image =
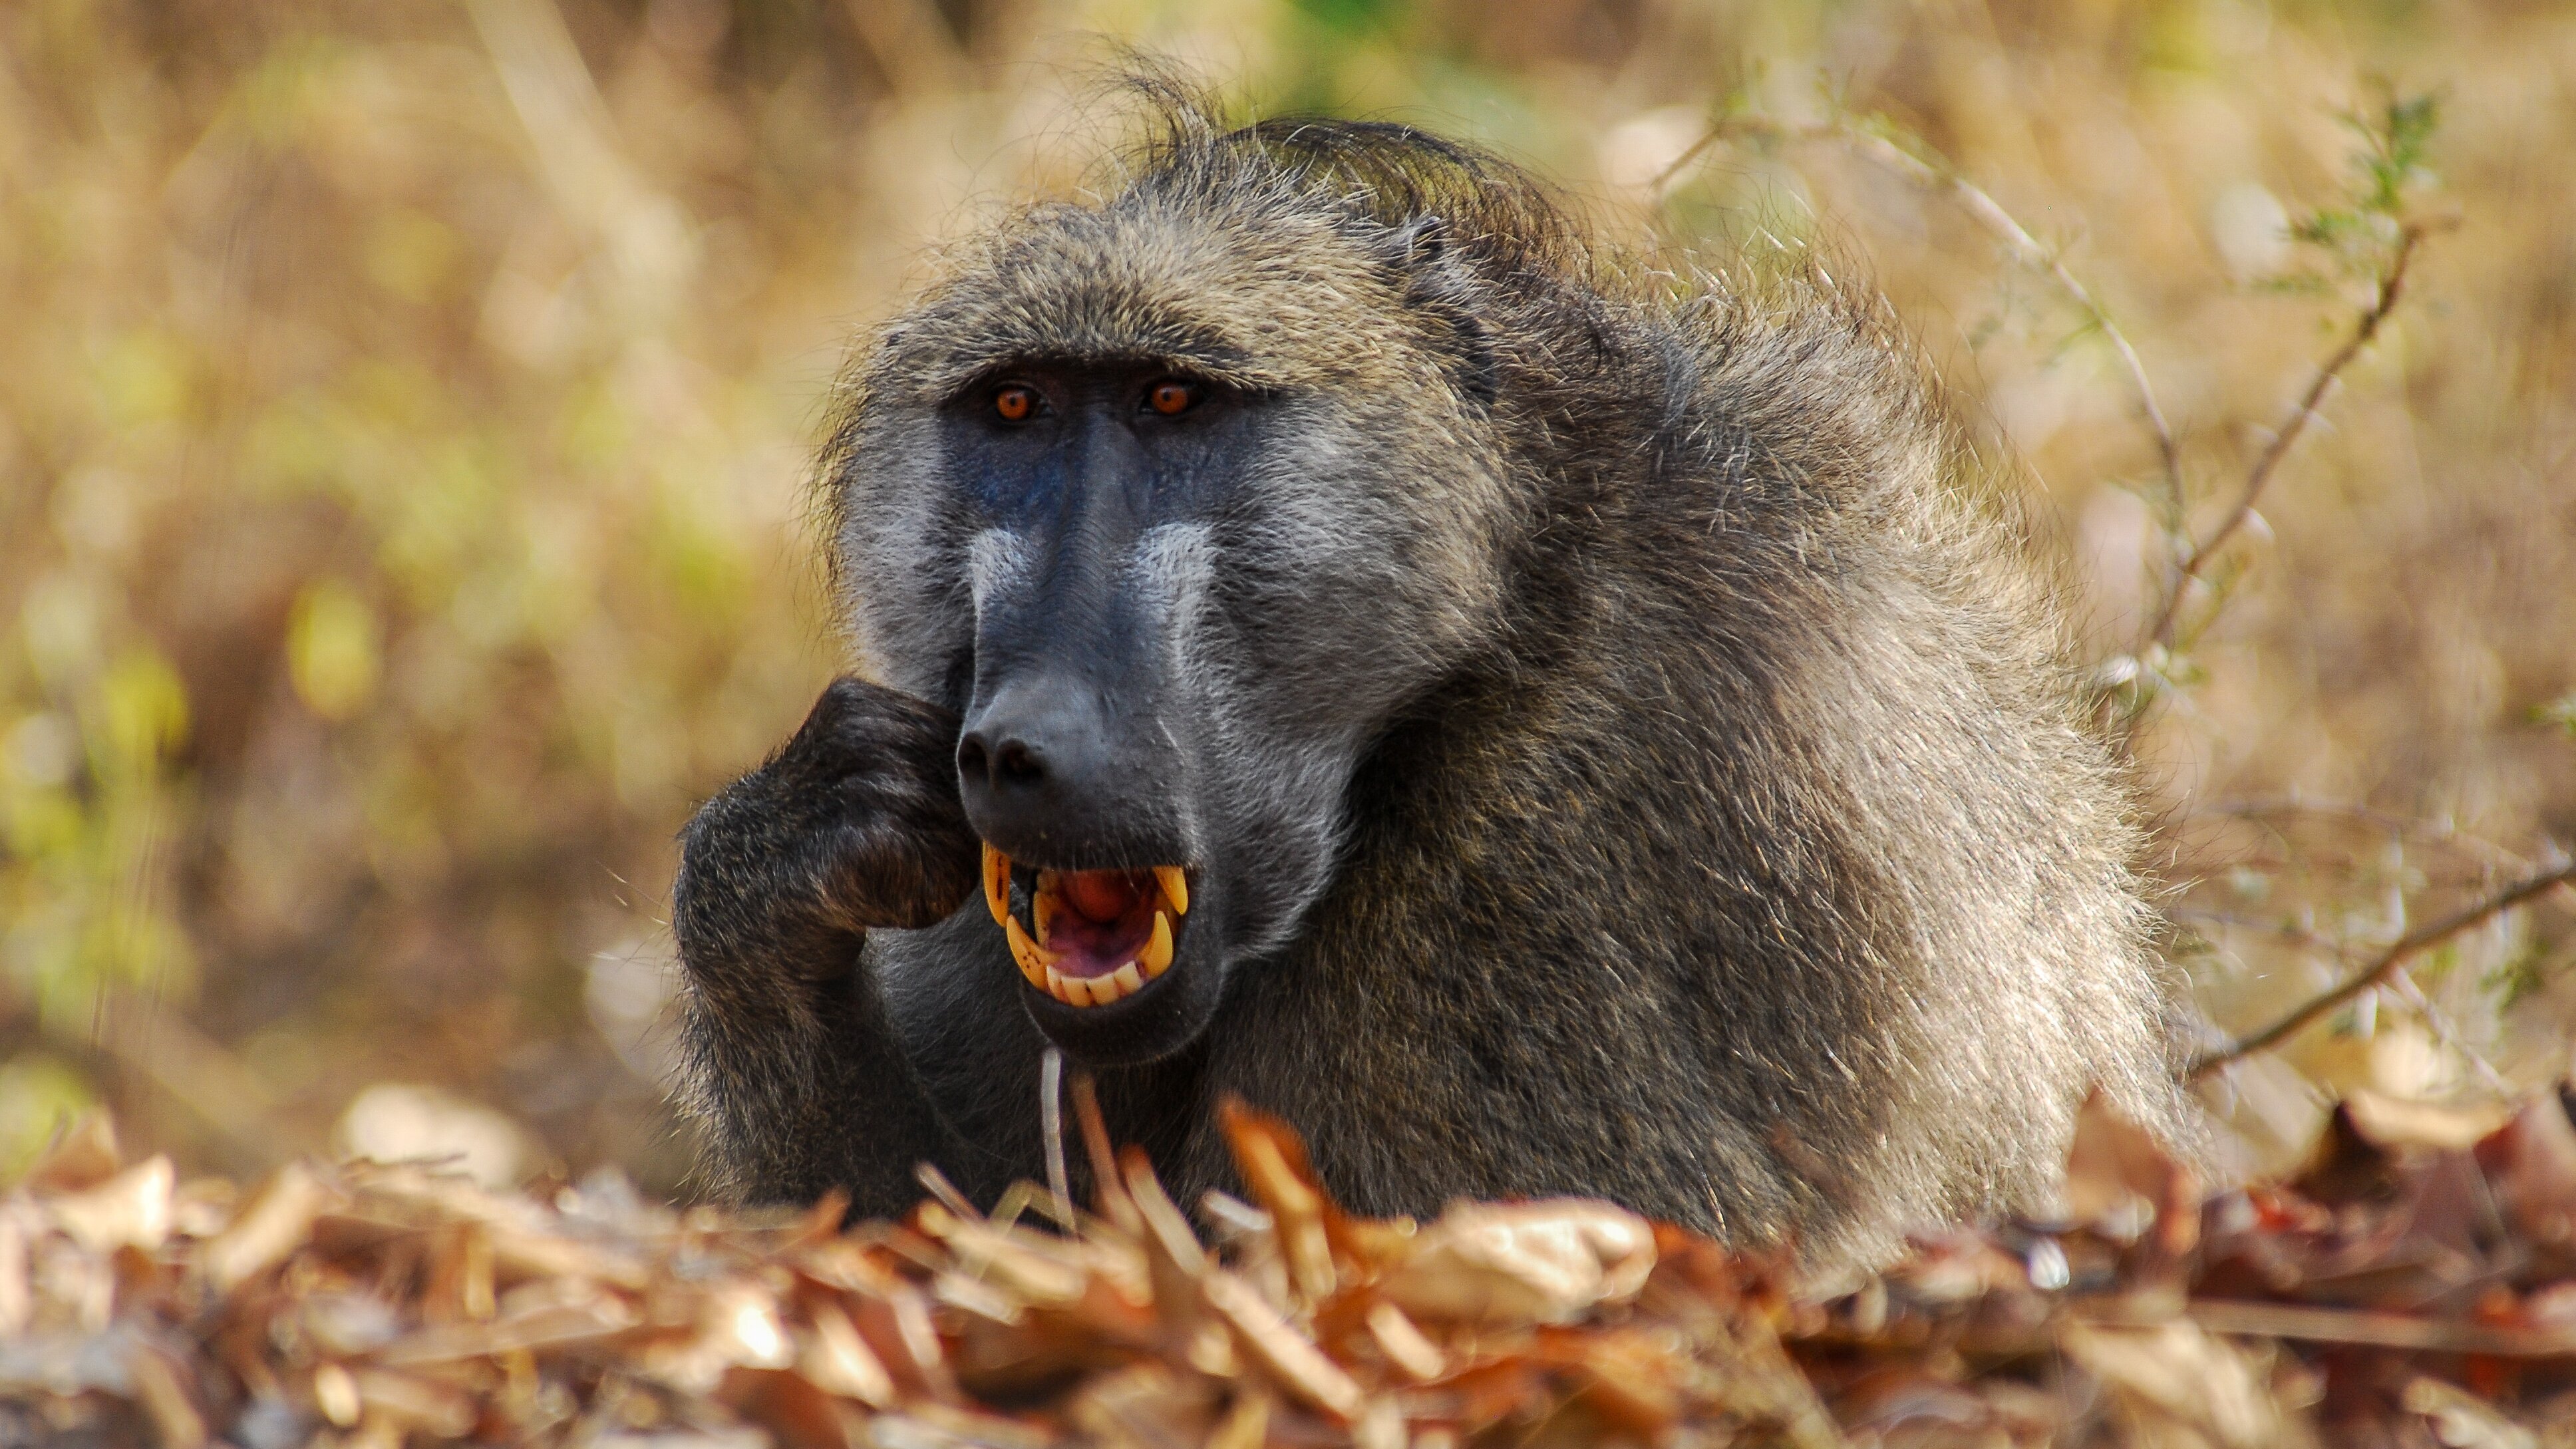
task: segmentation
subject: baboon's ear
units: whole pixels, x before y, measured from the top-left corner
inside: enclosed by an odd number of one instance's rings
[[[1407,277],[1404,298],[1407,307],[1435,323],[1453,380],[1463,394],[1485,405],[1495,401],[1499,392],[1499,367],[1488,330],[1480,317],[1480,281],[1452,237],[1447,223],[1435,214],[1415,218],[1396,231],[1391,238],[1396,267]]]

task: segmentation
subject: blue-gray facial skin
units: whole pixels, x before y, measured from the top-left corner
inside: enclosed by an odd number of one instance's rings
[[[1152,1060],[1185,1046],[1204,1026],[1223,992],[1236,892],[1221,861],[1226,811],[1193,790],[1206,777],[1199,671],[1184,657],[1208,601],[1183,576],[1228,515],[1241,474],[1227,462],[1257,444],[1264,417],[1260,398],[1148,363],[1105,365],[1043,360],[1009,364],[967,387],[944,409],[945,480],[994,562],[977,576],[972,653],[957,706],[965,721],[957,751],[961,797],[976,831],[1001,861],[988,860],[988,888],[1028,987],[1027,1006],[1048,1036],[1094,1062]]]

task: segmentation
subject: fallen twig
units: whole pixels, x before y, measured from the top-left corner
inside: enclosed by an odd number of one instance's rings
[[[2178,1308],[2156,1304],[2141,1307],[2123,1299],[2073,1304],[2071,1316],[2080,1322],[2126,1327],[2149,1326],[2182,1317],[2212,1331],[2231,1335],[2447,1353],[2474,1353],[2508,1357],[2564,1357],[2576,1353],[2576,1333],[2567,1329],[2487,1325],[2457,1318],[2437,1318],[2401,1313],[2254,1301],[2194,1299]]]

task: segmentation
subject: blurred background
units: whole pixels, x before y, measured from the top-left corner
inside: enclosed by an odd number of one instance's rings
[[[688,1137],[663,1106],[673,833],[695,805],[790,730],[837,660],[803,516],[804,465],[848,338],[895,303],[933,245],[1020,196],[1077,184],[1120,130],[1094,84],[1123,41],[1176,57],[1254,110],[1318,108],[1412,120],[1483,140],[1561,180],[1611,231],[1724,255],[1771,239],[1823,245],[1884,284],[2023,485],[2081,594],[2089,655],[2134,721],[2181,963],[2216,1042],[2272,1018],[2422,923],[2547,864],[2576,830],[2576,6],[2488,0],[860,0],[15,0],[0,9],[0,1178],[89,1103],[196,1166],[247,1173],[295,1151],[449,1142],[495,1177],[620,1162],[654,1191],[687,1194]],[[2250,1166],[2295,1150],[2338,1090],[2435,1101],[2550,1080],[2568,1069],[2576,919],[2565,891],[2489,920],[2208,1090]],[[2319,365],[2352,333],[2410,226],[2426,229],[2397,306],[2188,599],[2170,648],[2143,648],[2184,538],[2212,532]],[[2126,339],[2176,443],[2169,471],[2117,339]]]

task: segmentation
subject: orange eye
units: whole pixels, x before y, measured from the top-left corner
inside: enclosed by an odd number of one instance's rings
[[[1165,380],[1154,385],[1147,394],[1148,405],[1157,413],[1167,416],[1176,416],[1190,409],[1198,400],[1197,389],[1189,384],[1176,380]]]
[[[1034,389],[1025,385],[1013,384],[1002,388],[994,395],[993,406],[996,414],[1005,421],[1020,422],[1033,417],[1038,410],[1039,398]]]

